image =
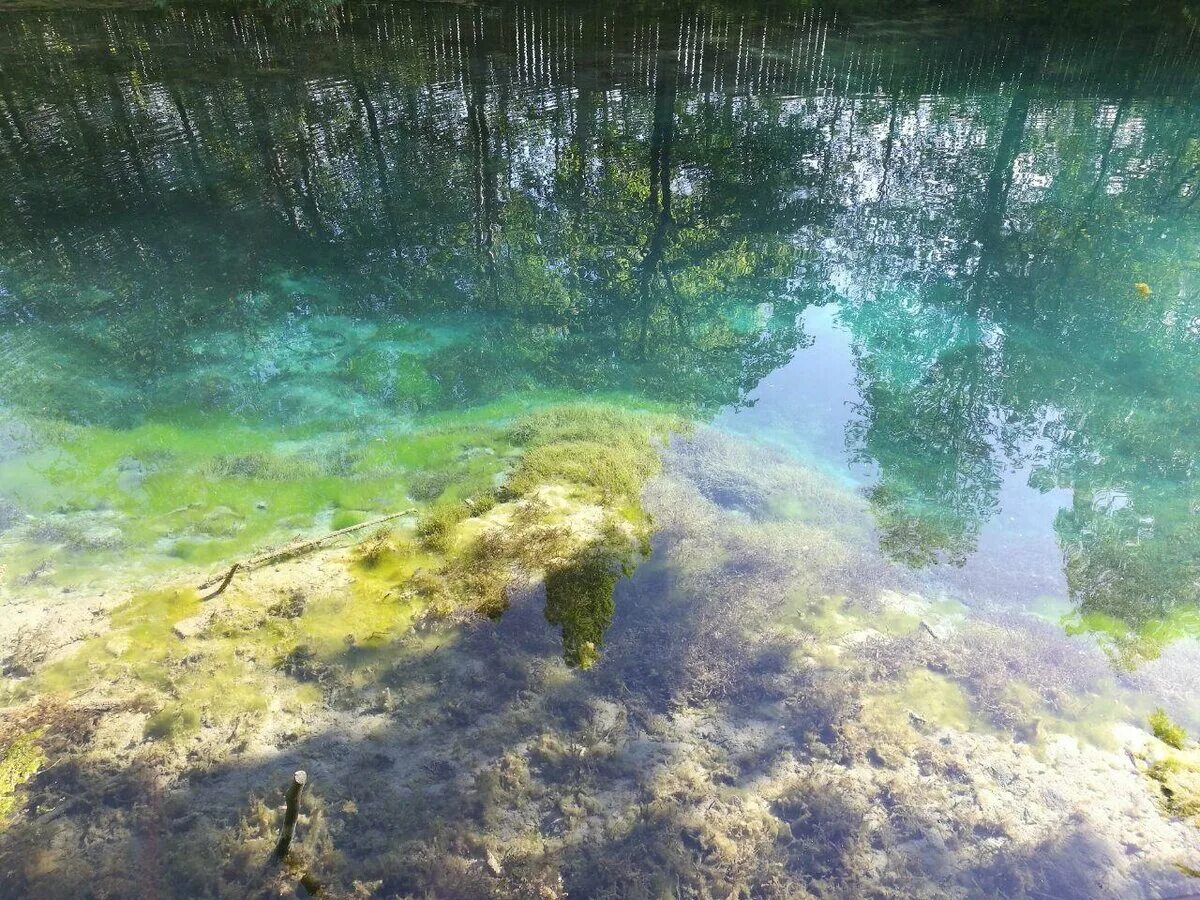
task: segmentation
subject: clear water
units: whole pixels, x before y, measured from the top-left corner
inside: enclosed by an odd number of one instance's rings
[[[296,763],[315,771],[312,869],[339,891],[357,878],[384,895],[665,896],[931,893],[1152,896],[1187,887],[1183,871],[1139,858],[1158,833],[1138,830],[1111,860],[1104,840],[1048,819],[1024,836],[972,825],[932,853],[929,821],[888,808],[890,839],[867,836],[862,811],[812,787],[826,772],[760,791],[782,764],[890,771],[884,730],[854,749],[852,733],[905,715],[1063,767],[1046,733],[1113,751],[1112,727],[1141,728],[1154,707],[1198,727],[1200,556],[1200,52],[1186,34],[1039,32],[945,19],[894,20],[843,10],[677,10],[394,4],[301,23],[206,7],[168,12],[5,14],[0,26],[0,522],[11,710],[57,692],[119,692],[135,739],[115,749],[92,736],[54,752],[118,786],[45,823],[36,818],[80,789],[41,774],[29,785],[5,861],[13,896],[77,893],[83,878],[63,848],[37,866],[15,863],[38,828],[70,826],[62,848],[100,828],[98,894],[245,895],[250,851],[275,825],[250,802]],[[191,584],[265,547],[404,509],[457,502],[504,478],[521,449],[499,434],[528,412],[580,403],[680,417],[635,515],[653,549],[610,577],[514,590],[503,614],[407,640],[409,618],[346,586],[302,639],[233,618],[220,648],[166,653],[171,677],[89,657],[109,632],[180,611],[111,606],[135,589]],[[872,690],[834,715],[829,683],[860,681],[870,656]],[[200,698],[204,679],[242,663],[224,702]],[[248,749],[222,736],[246,717],[267,723]],[[681,777],[671,748],[699,773],[658,795],[654,778]],[[153,657],[172,636],[145,630],[126,635]],[[47,645],[29,666],[14,661],[38,630]],[[733,824],[713,837],[701,825],[712,805]],[[938,651],[921,650],[924,631],[960,634]],[[284,662],[241,653],[266,635]],[[1148,783],[1136,822],[1162,816]],[[285,687],[317,718],[279,708]],[[179,708],[190,728],[163,739]],[[94,622],[81,630],[78,609],[94,600]],[[171,681],[201,658],[201,679]],[[147,853],[135,876],[119,861]]]

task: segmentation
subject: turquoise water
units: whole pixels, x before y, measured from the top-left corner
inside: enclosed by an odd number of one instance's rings
[[[489,627],[538,665],[559,657],[601,697],[616,686],[666,697],[692,645],[645,619],[647,608],[694,636],[742,627],[696,613],[715,586],[686,568],[692,552],[767,578],[757,555],[789,527],[814,529],[788,553],[821,575],[777,575],[786,592],[821,598],[822,617],[885,570],[893,588],[936,597],[982,622],[1047,626],[1038,661],[1094,651],[1085,687],[1064,675],[1055,716],[1083,697],[1123,691],[1118,718],[1130,725],[1160,704],[1189,726],[1200,722],[1191,692],[1200,609],[1200,58],[1186,34],[1024,32],[943,18],[893,19],[817,8],[602,11],[588,7],[400,5],[352,7],[330,20],[297,23],[207,7],[166,12],[5,14],[0,23],[0,559],[8,601],[196,581],[266,547],[401,510],[476,500],[504,478],[524,444],[504,430],[531,411],[582,403],[677,418],[665,476],[686,472],[713,508],[711,546],[672,489],[649,487],[648,520],[625,510],[654,553],[546,579],[545,609],[514,606]],[[387,894],[475,895],[448,875],[410,866]],[[855,892],[846,860],[791,872],[793,882]],[[604,873],[579,862],[566,879],[572,896],[597,895]],[[981,893],[1022,893],[1022,879],[988,870]],[[661,671],[648,672],[638,641],[665,642]],[[833,566],[833,537],[867,562]],[[392,837],[426,833],[407,821],[379,827]],[[621,896],[664,896],[653,877]],[[718,893],[712,873],[679,895]],[[980,674],[961,677],[977,715]],[[732,668],[723,687],[703,700],[736,695]]]

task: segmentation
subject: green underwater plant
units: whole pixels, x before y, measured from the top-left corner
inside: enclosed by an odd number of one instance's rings
[[[1152,763],[1146,771],[1147,777],[1157,785],[1163,807],[1171,815],[1192,820],[1200,826],[1200,762],[1191,756],[1169,755]]]
[[[16,696],[75,692],[100,685],[115,696],[139,696],[149,715],[144,736],[168,743],[265,706],[283,677],[296,690],[333,690],[370,684],[373,669],[415,625],[476,616],[497,617],[507,609],[513,582],[547,579],[547,618],[563,628],[564,656],[570,664],[586,667],[596,660],[612,611],[612,588],[646,542],[651,523],[640,507],[640,490],[658,469],[658,445],[676,423],[670,416],[629,411],[602,404],[576,404],[507,416],[508,410],[471,411],[458,418],[438,417],[406,441],[390,438],[372,443],[352,464],[374,486],[393,481],[387,494],[406,504],[405,488],[420,472],[439,471],[437,497],[419,512],[416,522],[374,532],[342,556],[332,555],[330,574],[344,571],[350,580],[322,588],[296,582],[281,566],[267,595],[243,588],[241,575],[219,599],[203,602],[191,587],[140,591],[110,614],[110,630],[16,686]],[[238,481],[257,485],[290,484],[293,461],[244,445],[189,461],[211,486]],[[218,510],[229,542],[252,541],[257,530],[225,524],[243,521],[233,508]],[[330,525],[355,524],[365,507],[351,498],[334,507]],[[295,460],[296,472],[319,479],[312,461]],[[586,447],[584,469],[574,451]]]
[[[599,544],[586,550],[570,563],[550,569],[545,576],[546,604],[544,614],[548,623],[562,627],[563,658],[569,666],[588,669],[597,661],[606,631],[611,624],[615,611],[614,590],[617,583],[627,572],[628,566],[622,564],[621,557],[610,548]]]
[[[542,485],[553,483],[567,484],[597,496],[606,504],[635,503],[644,484],[660,471],[661,465],[656,444],[671,432],[684,428],[683,421],[673,416],[632,413],[614,406],[579,404],[553,407],[522,417],[510,430],[509,437],[514,443],[526,448],[518,466],[504,483],[505,496],[522,496]]]
[[[4,827],[6,821],[17,808],[20,788],[34,776],[46,761],[46,757],[36,742],[41,735],[40,729],[15,736],[0,753],[0,832]]]
[[[595,661],[606,625],[611,618],[612,587],[648,537],[650,524],[640,505],[641,488],[660,470],[659,446],[670,432],[683,426],[679,420],[663,414],[635,412],[603,404],[571,404],[546,407],[517,418],[507,429],[507,440],[515,449],[515,462],[498,491],[486,490],[459,501],[434,503],[419,517],[415,532],[421,548],[441,561],[434,570],[416,570],[398,589],[420,601],[433,619],[444,619],[458,611],[496,617],[508,607],[508,586],[518,578],[544,577],[547,589],[547,619],[564,627],[564,656],[570,664],[585,667]],[[455,490],[453,481],[438,493],[444,498]]]
[[[1151,714],[1148,720],[1153,734],[1162,742],[1176,749],[1183,749],[1187,736],[1186,731],[1183,727],[1172,721],[1164,709],[1160,707]]]

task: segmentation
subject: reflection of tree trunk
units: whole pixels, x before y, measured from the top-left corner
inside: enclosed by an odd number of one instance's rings
[[[137,180],[142,190],[147,196],[151,195],[146,173],[141,160],[136,134],[125,101],[115,74],[110,76],[109,83],[109,89],[114,116],[124,134],[127,142],[128,154],[137,176]]]
[[[1003,224],[1006,216],[1014,166],[1022,144],[1029,111],[1029,94],[1024,80],[1018,84],[1007,114],[993,165],[986,185],[976,239],[980,246],[979,258],[971,293],[971,307],[976,310],[980,309],[983,285],[995,264],[1000,251]]]
[[[885,143],[880,184],[877,194],[877,202],[882,202],[886,195],[890,175],[894,146],[899,101],[897,96],[893,96],[889,119],[888,131]]]
[[[1109,167],[1116,136],[1123,119],[1132,89],[1132,83],[1118,105],[1105,147],[1100,158],[1097,176],[1084,204],[1078,226],[1073,230],[1069,250],[1064,256],[1062,275],[1064,279],[1072,276],[1075,264],[1078,258],[1077,250],[1080,239],[1091,221],[1097,199],[1108,178]]]
[[[316,142],[307,115],[307,111],[301,106],[303,119],[301,131],[299,135],[299,151],[301,166],[301,194],[306,212],[315,231],[320,234],[326,230],[316,197],[316,184],[311,149]],[[303,104],[303,97],[299,102]]]
[[[22,117],[19,105],[8,86],[0,87],[0,97],[3,101],[3,109],[0,113],[0,123],[4,124],[4,131],[8,133],[8,141],[13,149],[12,153],[14,161],[23,158],[29,160],[30,166],[39,181],[46,182],[46,171]],[[4,78],[0,78],[1,85]]]
[[[586,181],[589,163],[592,157],[592,134],[595,112],[595,97],[589,86],[582,85],[578,87],[576,106],[576,121],[575,138],[577,161],[575,176],[578,195],[576,199],[581,200]]]
[[[34,149],[27,129],[24,124],[17,101],[7,87],[2,87],[0,91],[0,96],[3,100],[5,108],[4,115],[0,116],[0,120],[10,127],[16,134],[27,149],[31,151]]]
[[[1096,199],[1107,180],[1111,156],[1119,128],[1123,121],[1129,98],[1128,91],[1126,96],[1122,98],[1118,105],[1105,148],[1101,156],[1098,174],[1094,184],[1088,196],[1086,207],[1089,214],[1093,211]],[[1132,92],[1132,84],[1128,90]]]
[[[167,87],[167,91],[179,117],[182,130],[193,168],[193,179],[197,188],[206,190],[213,201],[217,201],[217,196],[205,174],[205,168],[200,149],[199,140],[182,96],[176,87]]]
[[[660,55],[657,62],[655,84],[654,116],[650,143],[649,204],[654,225],[641,266],[641,316],[638,358],[645,358],[650,320],[654,310],[651,287],[655,275],[662,262],[672,218],[671,200],[672,156],[675,132],[675,107],[677,96],[677,70],[678,22],[673,21],[671,27],[663,26],[663,40],[671,55],[668,59]]]
[[[0,129],[5,135],[5,143],[9,146],[4,155],[9,157],[14,168],[19,171],[25,168],[22,163],[27,160],[35,182],[47,184],[46,172],[28,139],[15,99],[6,87],[0,87],[0,99],[4,103],[0,113]],[[7,215],[0,218],[4,226],[15,224],[22,233],[26,244],[32,246],[36,240],[33,235],[32,210],[24,203],[6,202]],[[16,200],[15,192],[7,199]],[[28,177],[22,171],[22,178]],[[68,248],[71,242],[65,242]]]
[[[398,228],[393,208],[388,169],[375,106],[361,78],[356,75],[352,81],[352,88],[365,117],[377,171],[377,176],[380,189],[382,210],[389,226],[390,240],[394,240],[398,233]]]
[[[246,83],[245,92],[248,113],[265,169],[273,186],[277,201],[294,231],[298,234],[302,231],[295,211],[284,187],[284,181],[266,110],[254,86]]]
[[[4,108],[0,116],[0,120],[5,126],[4,131],[8,133],[8,141],[12,149],[12,157],[15,162],[22,159],[28,160],[30,169],[34,172],[39,181],[46,182],[46,170],[25,126],[17,100],[7,87],[1,87],[0,94]],[[0,76],[0,85],[4,79]]]
[[[979,226],[979,237],[985,244],[998,240],[1006,213],[1015,162],[1019,153],[1028,116],[1029,98],[1027,90],[1019,86],[1009,107],[993,167],[988,178]]]
[[[465,76],[465,90],[468,107],[468,128],[471,136],[474,155],[474,200],[476,208],[476,248],[482,253],[493,302],[499,302],[499,287],[494,244],[495,232],[498,228],[498,188],[497,163],[492,145],[493,140],[487,117],[487,75],[488,61],[483,39],[483,15],[481,11],[473,11],[470,25],[465,32],[468,43]]]

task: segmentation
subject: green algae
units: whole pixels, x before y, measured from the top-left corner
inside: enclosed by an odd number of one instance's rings
[[[136,697],[152,711],[143,731],[148,738],[167,741],[185,738],[207,725],[266,708],[272,677],[283,675],[294,685],[365,687],[417,624],[467,613],[498,616],[507,608],[509,587],[517,578],[547,578],[547,619],[563,627],[564,657],[583,668],[595,661],[611,614],[613,584],[629,569],[650,525],[637,500],[642,486],[658,470],[656,444],[675,423],[666,417],[601,406],[576,406],[532,412],[509,422],[485,419],[468,427],[439,421],[407,442],[394,438],[370,441],[363,453],[344,456],[338,464],[349,473],[368,471],[373,484],[389,484],[393,496],[416,473],[438,472],[437,498],[420,512],[415,526],[372,533],[348,555],[349,590],[296,588],[276,603],[232,587],[217,604],[204,604],[191,588],[140,592],[110,614],[110,630],[17,688],[20,695],[74,693],[91,687]],[[154,458],[161,467],[166,459],[200,473],[200,483],[231,502],[197,512],[205,539],[193,558],[216,556],[216,543],[248,540],[247,497],[260,497],[269,487],[322,480],[320,459],[260,449],[249,439],[224,445],[223,453],[163,454]],[[560,460],[584,442],[603,477],[565,465],[525,464],[531,452]],[[328,521],[333,529],[359,523],[369,510],[337,501]],[[121,449],[116,438],[94,467],[98,473]],[[494,484],[511,465],[499,503]],[[172,502],[186,501],[189,493],[180,489]],[[309,499],[330,506],[330,494]],[[186,502],[176,512],[193,513]]]
[[[423,547],[433,552],[446,553],[450,550],[456,526],[470,516],[470,509],[463,503],[443,503],[435,506],[423,513],[418,521],[416,533]]]
[[[27,733],[16,735],[0,752],[0,830],[2,832],[8,820],[18,807],[21,787],[35,775],[46,762],[46,756],[36,742],[42,733],[41,728]]]
[[[384,344],[379,344],[344,358],[341,374],[352,384],[363,392],[397,400],[400,404],[418,408],[433,406],[441,399],[442,389],[422,363],[420,357],[410,351],[406,352]]]
[[[820,637],[823,643],[829,643],[839,640],[862,626],[852,617],[843,612],[848,598],[842,596],[829,595],[814,599],[802,597],[795,601],[800,607],[796,615],[800,629]]]
[[[583,404],[549,408],[520,419],[509,433],[513,442],[527,448],[518,466],[506,481],[504,489],[508,496],[521,496],[542,485],[556,483],[588,488],[608,505],[634,502],[647,481],[661,470],[656,444],[670,433],[683,427],[680,419],[641,415],[614,407]]]
[[[866,700],[867,714],[881,721],[905,722],[914,715],[927,722],[961,731],[991,732],[991,728],[973,711],[968,694],[961,684],[946,676],[923,668],[912,671],[897,688],[885,691]]]
[[[115,682],[123,675],[137,673],[158,688],[165,688],[172,682],[168,671],[171,660],[177,656],[180,641],[171,630],[175,624],[199,613],[201,605],[195,590],[163,589],[137,594],[110,614],[110,631],[102,637],[87,641],[81,650],[39,672],[34,682],[38,692],[59,693],[72,692],[91,685]]]
[[[500,424],[475,418],[470,425],[453,427],[437,423],[416,431],[406,428],[353,437],[336,452],[302,428],[263,433],[217,417],[209,421],[143,425],[129,429],[41,424],[36,430],[40,450],[0,461],[0,476],[8,499],[30,522],[16,531],[6,554],[12,579],[49,562],[65,582],[74,574],[121,568],[131,556],[151,571],[180,564],[209,565],[244,556],[255,548],[306,531],[347,525],[405,505],[411,482],[445,471],[446,501],[485,496],[508,463],[494,445],[503,436]]]
[[[679,421],[665,416],[634,412],[600,404],[549,407],[519,418],[507,431],[507,439],[522,450],[496,496],[490,492],[471,501],[439,502],[424,511],[415,531],[424,550],[446,556],[435,583],[423,576],[410,588],[444,616],[453,602],[494,616],[507,607],[506,588],[518,570],[555,574],[556,582],[566,585],[574,566],[602,545],[612,550],[645,538],[650,526],[638,500],[643,487],[660,469],[658,445]],[[581,538],[580,525],[571,516],[591,506],[596,514],[582,530],[596,533]],[[590,641],[581,637],[578,648]]]
[[[1168,814],[1191,820],[1200,827],[1200,759],[1194,754],[1173,754],[1154,761],[1146,771],[1147,777],[1156,785],[1163,808]]]
[[[6,552],[10,578],[21,577],[49,561],[63,584],[76,574],[120,568],[131,557],[150,570],[167,570],[179,564],[212,565],[243,556],[255,548],[305,532],[354,524],[372,515],[400,508],[410,498],[418,502],[469,503],[476,514],[494,504],[496,487],[516,459],[534,457],[508,479],[514,496],[522,494],[538,480],[578,481],[580,488],[619,499],[626,514],[636,516],[638,487],[655,469],[655,457],[642,432],[667,416],[622,418],[623,410],[605,404],[577,405],[569,411],[529,416],[530,408],[551,398],[523,397],[455,413],[439,413],[353,434],[328,435],[316,424],[262,430],[223,416],[180,415],[168,422],[151,422],[125,428],[32,421],[27,451],[0,459],[5,508],[18,509],[17,526]],[[570,459],[574,448],[587,452],[586,466]],[[563,449],[568,433],[585,446]]]
[[[544,614],[549,624],[561,626],[564,659],[569,666],[588,669],[598,660],[605,635],[615,612],[614,590],[617,583],[628,571],[628,565],[623,563],[621,556],[602,543],[583,552],[568,564],[552,567],[545,575],[546,604]]]
[[[181,738],[200,729],[200,717],[197,711],[185,705],[174,703],[165,707],[148,720],[144,729],[145,737],[156,740]]]
[[[1160,707],[1153,712],[1148,719],[1153,734],[1162,742],[1176,749],[1183,749],[1187,738],[1186,730],[1181,726],[1171,720],[1165,710]]]
[[[105,690],[129,697],[137,695],[141,704],[157,708],[146,727],[147,737],[170,738],[189,734],[205,719],[222,720],[246,712],[265,710],[265,695],[252,681],[253,662],[265,649],[240,635],[204,636],[204,625],[196,624],[196,637],[185,639],[176,629],[195,621],[202,608],[195,590],[167,589],[140,593],[112,613],[107,634],[88,640],[78,652],[40,671],[22,691],[45,695],[57,695],[89,690]]]

